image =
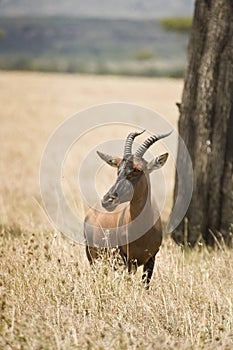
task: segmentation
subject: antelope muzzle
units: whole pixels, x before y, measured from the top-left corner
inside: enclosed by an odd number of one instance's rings
[[[134,191],[132,183],[126,179],[121,179],[116,182],[105,195],[102,200],[102,206],[108,211],[113,211],[119,204],[124,203],[130,201],[133,197],[133,195]]]

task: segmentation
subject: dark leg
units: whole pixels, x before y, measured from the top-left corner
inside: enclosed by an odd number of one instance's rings
[[[120,255],[125,265],[127,264],[127,258],[123,251],[121,245],[119,248]]]
[[[91,265],[93,264],[93,260],[92,256],[90,252],[90,247],[88,246],[86,246],[86,253],[88,260]]]
[[[137,264],[137,260],[135,259],[133,260],[129,260],[127,261],[128,273],[136,273],[138,265]]]
[[[119,249],[120,255],[123,260],[124,263],[127,268],[129,274],[130,273],[136,273],[137,269],[138,266],[137,261],[136,259],[129,259],[128,257],[123,251],[122,247],[120,245]]]
[[[122,247],[119,247],[119,249],[120,255],[126,267],[127,267],[128,273],[136,273],[137,269],[138,266],[137,261],[138,260],[134,259],[129,260],[127,256],[128,255],[125,255],[122,249]]]
[[[147,261],[143,268],[143,271],[142,280],[144,284],[146,289],[149,289],[149,285],[152,275],[154,267],[155,260],[155,256],[153,256]]]

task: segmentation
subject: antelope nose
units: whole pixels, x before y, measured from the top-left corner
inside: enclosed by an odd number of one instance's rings
[[[112,204],[114,200],[116,197],[114,196],[109,196],[109,198],[105,199],[104,197],[102,201],[102,206],[105,207],[106,207]]]

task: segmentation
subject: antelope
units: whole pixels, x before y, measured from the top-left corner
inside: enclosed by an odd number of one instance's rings
[[[117,168],[117,178],[115,183],[103,197],[101,203],[105,211],[100,211],[101,207],[98,203],[87,212],[84,223],[84,232],[86,244],[86,254],[90,264],[92,265],[96,259],[102,255],[104,251],[114,248],[118,250],[123,261],[129,272],[136,272],[138,266],[143,265],[143,271],[142,280],[148,290],[154,267],[155,257],[159,250],[162,242],[162,230],[160,214],[156,204],[151,198],[151,188],[149,174],[153,171],[159,169],[164,165],[168,157],[168,153],[163,154],[148,162],[143,157],[148,148],[157,141],[170,135],[171,132],[165,134],[151,136],[142,143],[134,154],[132,154],[132,147],[134,139],[145,131],[140,132],[131,132],[126,138],[123,157],[116,157],[97,151],[99,157],[111,166]],[[119,210],[115,210],[118,206]]]

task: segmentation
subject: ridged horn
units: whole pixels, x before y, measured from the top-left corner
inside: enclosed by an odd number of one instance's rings
[[[136,137],[142,134],[145,130],[144,130],[140,132],[131,132],[127,137],[125,142],[124,151],[124,157],[131,156],[132,154],[132,148],[133,142],[135,138]]]
[[[135,154],[136,157],[142,158],[145,153],[151,145],[155,143],[157,141],[168,136],[172,133],[173,130],[171,130],[171,131],[165,134],[158,135],[154,135],[145,140],[142,145],[141,144]]]

